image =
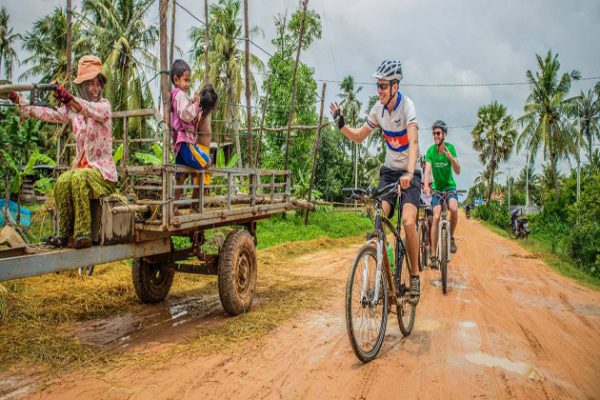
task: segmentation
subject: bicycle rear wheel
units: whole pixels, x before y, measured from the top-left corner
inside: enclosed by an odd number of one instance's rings
[[[442,289],[444,294],[447,294],[448,281],[448,237],[449,235],[446,227],[442,227],[441,234],[441,244],[440,265],[441,275]]]
[[[409,302],[410,274],[408,255],[404,254],[402,257],[402,264],[400,267],[400,284],[397,290],[398,303],[396,308],[399,327],[404,337],[410,335],[413,327],[416,313],[416,306]]]
[[[365,363],[374,359],[381,349],[387,324],[387,317],[389,308],[388,297],[388,288],[384,271],[379,276],[379,292],[376,299],[375,294],[377,261],[376,256],[376,249],[374,245],[368,244],[361,248],[351,269],[348,278],[346,289],[346,327],[352,348],[358,359]]]
[[[427,249],[426,244],[427,246],[427,228],[426,224],[423,220],[419,220],[418,224],[418,228],[419,248],[418,259],[419,271],[423,271],[426,265],[428,260]]]

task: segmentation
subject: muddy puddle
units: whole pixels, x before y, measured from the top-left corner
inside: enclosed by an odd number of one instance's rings
[[[517,362],[504,358],[495,357],[484,353],[478,352],[480,353],[470,353],[465,356],[469,362],[487,367],[498,367],[507,371],[515,373],[535,381],[540,381],[544,379],[544,377],[538,369],[524,362]]]
[[[169,299],[160,304],[144,306],[141,312],[131,313],[99,320],[89,321],[77,324],[74,330],[74,336],[86,344],[112,352],[118,352],[125,351],[133,347],[143,347],[151,343],[164,343],[175,344],[183,342],[189,337],[198,333],[200,328],[218,326],[226,321],[228,317],[222,309],[218,295],[203,295],[198,297],[189,297],[177,299]],[[253,307],[260,303],[260,299],[255,299]]]

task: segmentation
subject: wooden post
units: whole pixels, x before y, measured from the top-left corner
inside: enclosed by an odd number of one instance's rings
[[[205,12],[205,52],[204,56],[205,62],[205,80],[204,84],[207,84],[209,81],[209,59],[208,55],[209,51],[209,17],[208,4],[208,0],[205,0],[204,4]]]
[[[169,0],[160,0],[159,6],[160,36],[160,57],[161,79],[161,89],[163,112],[163,167],[168,163],[170,150],[170,112],[169,89],[169,83],[168,76],[164,71],[168,71],[168,58],[167,49],[168,45],[167,38],[167,16]],[[168,213],[170,202],[170,182],[168,178],[169,173],[163,168],[162,173],[162,199],[163,203],[162,218],[163,225],[168,225],[170,222],[170,214]]]
[[[302,43],[305,26],[306,12],[307,8],[308,0],[303,0],[303,14],[302,18],[296,58],[293,71],[292,80],[292,91],[290,105],[290,109],[288,118],[286,139],[285,160],[284,169],[287,170],[288,168],[289,156],[289,146],[291,130],[291,125],[293,117],[294,112],[296,89],[296,79],[297,71]]]
[[[244,4],[245,48],[244,63],[245,61],[245,90],[247,113],[248,148],[249,160],[249,168],[253,168],[253,156],[252,158],[253,151],[252,128],[251,96],[250,85],[250,76],[249,57],[250,53],[249,40],[249,28],[248,5],[248,0],[244,0]]]
[[[323,118],[325,97],[326,91],[326,83],[323,81],[322,88],[321,103],[320,107],[319,124],[315,140],[313,152],[313,162],[311,171],[311,175],[307,197],[307,201],[310,202],[311,200],[312,190],[314,182],[316,171],[317,162],[321,131],[323,126],[322,124]],[[304,222],[306,226],[308,222],[308,208],[305,209]]]
[[[72,51],[71,47],[72,25],[72,0],[67,0],[67,5],[66,16],[67,20],[66,39],[66,63],[67,61],[66,70],[66,83],[67,87],[71,88],[72,70]]]
[[[257,146],[256,157],[256,161],[255,163],[257,169],[260,165],[260,154],[262,142],[262,138],[264,127],[264,122],[266,113],[266,109],[268,104],[270,92],[270,88],[272,77],[270,74],[267,82],[267,86],[265,100],[263,107],[260,126],[260,131]],[[251,132],[251,130],[248,131]]]
[[[176,1],[178,0],[173,0],[172,5],[171,31],[170,53],[169,61],[169,65],[172,65],[174,58],[175,36],[176,11]]]

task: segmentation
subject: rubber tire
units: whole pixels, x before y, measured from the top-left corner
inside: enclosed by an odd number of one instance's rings
[[[175,272],[168,264],[162,264],[152,263],[142,258],[135,258],[132,263],[132,275],[133,285],[136,293],[141,302],[149,304],[153,304],[158,303],[164,300],[168,294],[172,285]]]
[[[382,273],[383,302],[382,319],[379,332],[373,349],[369,352],[362,351],[359,347],[354,333],[352,317],[352,291],[354,279],[359,262],[365,255],[370,255],[375,261],[377,252],[375,246],[371,244],[367,244],[360,249],[354,262],[347,280],[345,301],[346,327],[351,346],[358,359],[363,363],[367,363],[375,359],[382,347],[387,325],[387,319],[389,308],[388,286],[385,273]]]
[[[511,223],[510,222],[507,228],[508,234],[511,239],[515,239],[517,238],[517,234],[514,230],[513,224]]]
[[[398,305],[396,308],[399,327],[404,337],[405,337],[411,334],[414,324],[416,313],[416,306],[409,303],[407,299],[402,303],[404,307],[400,308]],[[404,281],[410,283],[410,271],[408,258],[408,254],[404,254],[403,261],[401,268],[401,284],[404,279]],[[409,314],[408,322],[406,324],[403,320],[402,317],[407,311]],[[423,288],[421,285],[421,292]],[[403,242],[406,246],[404,239]],[[408,296],[408,292],[406,295]]]
[[[448,284],[448,239],[447,228],[443,227],[441,233],[441,246],[440,265],[441,275],[442,289],[444,294],[447,294]]]
[[[426,226],[426,222],[420,220],[418,224],[418,234],[419,244],[418,261],[419,271],[423,271],[427,264],[428,260],[427,248],[422,244],[427,241],[426,234],[427,236]]]
[[[227,313],[233,316],[248,312],[250,310],[253,300],[257,278],[257,265],[255,244],[253,236],[247,230],[235,230],[229,233],[221,249],[219,258],[218,271],[218,290],[222,306]],[[241,262],[245,262],[246,266],[243,271],[238,270]]]

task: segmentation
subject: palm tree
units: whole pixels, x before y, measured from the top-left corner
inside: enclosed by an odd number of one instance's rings
[[[525,127],[517,139],[517,152],[524,147],[534,156],[542,145],[544,158],[549,161],[551,168],[556,169],[559,160],[570,155],[578,155],[580,143],[579,134],[574,125],[569,121],[568,116],[574,114],[575,102],[573,98],[566,98],[570,89],[572,79],[578,80],[582,76],[576,69],[559,77],[560,64],[557,54],[553,55],[550,50],[544,59],[536,54],[539,69],[534,74],[531,70],[527,70],[527,77],[531,87],[531,92],[528,96],[524,110],[525,114],[517,120]],[[555,189],[559,191],[558,178],[554,182]],[[558,176],[555,172],[554,177]]]
[[[362,103],[357,99],[357,95],[362,89],[362,85],[355,90],[354,89],[354,80],[351,75],[344,77],[340,85],[341,93],[338,95],[342,98],[340,104],[343,110],[344,116],[351,127],[356,127],[359,116],[360,110]],[[351,143],[352,147],[352,158],[354,166],[353,171],[355,188],[357,186],[358,176],[358,153],[361,146],[356,143]]]
[[[512,116],[508,115],[506,107],[494,100],[491,104],[481,107],[478,111],[478,121],[472,132],[473,142],[473,148],[480,152],[479,159],[482,164],[486,165],[486,169],[489,177],[488,193],[487,202],[489,202],[494,188],[494,179],[498,165],[502,162],[509,159],[517,133],[514,124]]]
[[[243,22],[240,15],[240,0],[220,0],[215,4],[211,4],[209,8],[209,75],[208,79],[213,85],[221,100],[214,114],[214,129],[215,133],[227,134],[233,132],[235,136],[236,144],[240,144],[237,132],[240,115],[239,105],[244,86],[244,50],[242,34]],[[193,27],[190,32],[190,38],[193,42],[191,57],[193,61],[193,79],[204,84],[204,56],[206,39],[205,34],[205,27]],[[260,73],[264,72],[264,63],[254,54],[250,54],[250,67]],[[251,71],[250,76],[251,91],[254,98],[258,92],[254,76]],[[262,31],[257,27],[253,27],[250,31],[250,39]],[[242,160],[238,145],[238,162]]]
[[[147,80],[144,71],[145,65],[157,70],[158,59],[153,50],[158,41],[159,34],[157,26],[148,26],[144,21],[144,16],[148,8],[155,1],[151,0],[84,0],[82,4],[83,17],[88,23],[88,33],[96,45],[96,54],[104,63],[104,71],[108,79],[108,83],[105,89],[105,95],[111,102],[114,110],[126,110],[130,108],[143,108],[150,107],[153,102],[149,87],[145,84]]]
[[[595,138],[600,138],[600,100],[597,93],[595,91],[589,90],[587,94],[582,92],[576,99],[577,110],[576,111],[576,117],[578,121],[580,132],[584,137],[587,145],[587,157],[589,161],[592,156],[592,152],[593,142]]]
[[[66,13],[64,9],[56,6],[50,14],[35,21],[32,30],[26,33],[23,39],[23,48],[30,52],[31,56],[25,59],[23,63],[31,66],[18,77],[22,81],[34,77],[39,77],[40,82],[48,82],[55,80],[66,83],[66,67],[67,63],[66,50],[66,38],[65,34],[67,22]],[[90,42],[82,34],[82,30],[80,21],[74,21],[72,28],[72,51],[74,55],[73,60],[75,61],[82,55],[89,52],[91,48]]]
[[[17,33],[13,33],[13,28],[9,28],[8,23],[10,19],[5,7],[1,7],[0,10],[0,75],[1,77],[2,66],[4,61],[5,76],[8,80],[12,80],[12,72],[15,61],[18,63],[17,55],[13,46],[15,41],[22,39],[21,35]]]

